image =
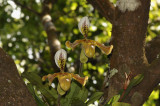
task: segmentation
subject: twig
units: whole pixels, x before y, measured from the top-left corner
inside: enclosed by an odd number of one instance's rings
[[[40,16],[40,13],[39,13],[33,9],[29,7],[26,5],[22,4],[16,0],[12,0],[14,3],[21,7],[26,9],[27,10],[28,10],[37,15]]]
[[[61,95],[59,93],[58,95],[57,104],[58,102],[57,106],[61,106],[60,103]]]
[[[82,76],[83,76],[82,70],[83,68],[83,63],[80,62],[79,75]]]
[[[115,8],[113,4],[108,0],[86,0],[91,4],[92,4],[94,8],[97,8],[102,15],[103,16],[109,21],[112,23],[113,23],[115,16]]]

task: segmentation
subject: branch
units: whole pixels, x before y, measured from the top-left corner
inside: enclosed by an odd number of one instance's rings
[[[98,9],[98,10],[101,14],[103,16],[109,21],[112,23],[113,23],[115,16],[114,17],[115,12],[115,8],[113,4],[108,0],[86,0],[91,4],[92,4],[93,7]]]
[[[32,106],[36,106],[36,103],[34,99],[28,90],[26,86],[21,78],[18,73],[18,71],[14,62],[0,47],[0,106],[6,106],[10,105],[21,106],[27,106],[25,105]]]
[[[152,75],[155,75],[160,76],[160,58],[159,56],[158,58],[154,60],[150,66],[149,70]],[[159,78],[159,83],[160,81],[160,77]]]
[[[42,4],[42,11],[41,15],[51,14],[50,13],[50,12],[52,8],[53,4],[58,0],[44,0]]]
[[[55,1],[56,0],[44,0],[44,1],[42,5],[42,10],[41,17],[43,26],[47,34],[48,40],[48,44],[50,48],[51,54],[51,59],[53,66],[54,70],[59,70],[54,61],[54,56],[57,51],[61,48],[61,44],[59,40],[58,39],[58,35],[55,27],[52,21],[51,12],[52,6]]]
[[[146,49],[146,56],[148,60],[149,64],[150,63],[157,58],[157,57],[160,52],[160,36],[158,36],[146,44],[145,51]]]
[[[16,0],[12,0],[14,3],[22,8],[24,8],[29,11],[30,11],[35,14],[39,16],[41,14],[39,13],[33,9],[24,4],[22,4]]]

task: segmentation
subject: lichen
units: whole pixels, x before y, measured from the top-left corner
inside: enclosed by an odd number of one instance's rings
[[[117,72],[118,74],[118,70],[114,68],[110,71],[109,79],[110,78],[116,74]]]
[[[141,4],[140,0],[118,0],[116,4],[118,6],[119,10],[122,10],[120,11],[124,13],[126,10],[131,11],[135,11]]]

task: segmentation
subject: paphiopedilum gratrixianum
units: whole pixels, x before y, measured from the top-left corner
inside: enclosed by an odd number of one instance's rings
[[[87,79],[88,81],[88,76],[84,77],[81,77],[77,74],[70,73],[66,72],[64,72],[65,65],[67,57],[67,54],[65,50],[64,49],[60,49],[60,50],[56,52],[55,57],[55,59],[56,65],[60,68],[60,72],[59,73],[49,74],[45,76],[42,77],[42,81],[45,81],[47,78],[49,82],[49,85],[51,85],[53,80],[56,78],[58,78],[59,83],[58,84],[57,90],[60,95],[64,95],[66,91],[68,91],[71,85],[71,82],[72,78],[74,79],[84,86],[85,86]]]
[[[73,50],[77,45],[82,44],[82,49],[80,57],[80,59],[82,63],[86,63],[88,59],[87,57],[91,58],[92,57],[94,56],[95,52],[95,46],[96,46],[102,50],[102,53],[103,51],[106,55],[110,54],[113,48],[113,45],[107,46],[105,46],[105,45],[93,40],[87,39],[88,32],[90,24],[88,17],[83,17],[80,21],[78,25],[80,31],[84,37],[86,39],[83,39],[77,40],[72,43],[70,41],[66,41],[66,45],[67,47],[72,49]]]

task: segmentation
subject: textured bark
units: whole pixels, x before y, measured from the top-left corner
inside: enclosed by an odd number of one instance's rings
[[[145,46],[146,52],[146,56],[147,58],[149,63],[150,63],[154,60],[160,56],[160,35],[158,36],[146,44],[146,48]]]
[[[108,88],[105,88],[104,93],[103,100],[100,105],[104,105],[106,101],[107,100],[108,100],[115,95],[121,90],[119,89],[123,89],[123,85],[125,80],[125,72],[128,73],[132,72],[132,78],[138,74],[144,74],[144,78],[142,82],[131,90],[131,91],[127,96],[122,102],[126,102],[131,104],[134,106],[141,106],[147,99],[153,89],[157,86],[160,81],[160,58],[156,59],[158,53],[160,53],[159,44],[160,46],[160,40],[157,39],[150,42],[146,47],[146,56],[145,53],[145,39],[147,30],[148,20],[149,16],[150,0],[140,0],[141,4],[135,11],[130,11],[132,12],[126,11],[125,13],[121,13],[117,7],[114,11],[114,14],[116,13],[111,21],[113,26],[112,31],[112,38],[111,43],[114,46],[111,59],[110,61],[111,69],[115,68],[118,69],[118,73],[110,79],[110,83]],[[105,6],[102,2],[98,4],[98,1],[94,1],[88,0],[95,8],[104,6],[106,8],[97,9],[101,11],[103,11],[101,9],[104,11],[111,12],[110,7],[106,5]],[[101,14],[105,17],[109,17],[105,15],[107,14]],[[151,63],[152,61],[152,64],[148,64]],[[146,57],[147,54],[147,59]]]
[[[110,98],[114,95],[118,93],[119,90],[123,88],[123,83],[125,80],[125,78],[124,73],[127,72],[127,73],[132,72],[133,76],[134,76],[139,73],[144,73],[145,70],[148,65],[148,62],[145,55],[145,51],[144,47],[146,32],[147,31],[148,19],[149,12],[150,2],[149,0],[144,0],[146,1],[141,0],[141,6],[136,10],[132,12],[128,12],[128,11],[123,14],[117,19],[113,25],[112,34],[113,40],[112,38],[112,43],[114,46],[113,55],[112,53],[111,62],[111,68],[115,68],[119,71],[117,75],[114,76],[111,80],[111,82],[109,88],[108,97]],[[125,101],[130,103],[131,103],[131,101]],[[127,98],[129,99],[131,100],[128,96]],[[145,88],[140,88],[143,89]]]
[[[95,8],[99,10],[99,11],[106,19],[112,23],[115,17],[115,8],[113,4],[108,0],[87,0],[88,2],[92,4]]]
[[[0,48],[0,106],[36,106],[36,103],[34,99],[30,93],[29,92],[26,86],[23,81],[19,75],[15,64],[13,60]]]

